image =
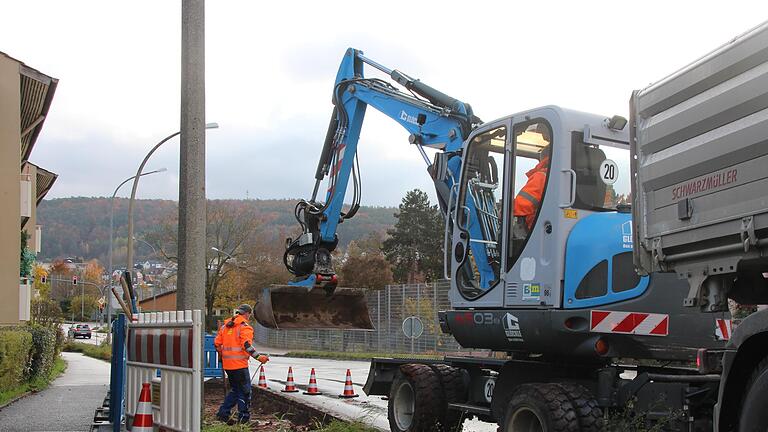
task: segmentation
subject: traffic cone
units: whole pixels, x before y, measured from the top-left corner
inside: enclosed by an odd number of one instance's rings
[[[315,371],[312,367],[311,371],[308,388],[307,391],[303,392],[306,395],[318,395],[322,394],[318,389],[317,385]]]
[[[284,390],[281,391],[284,392],[291,393],[295,392],[298,392],[297,387],[296,389],[293,374],[292,367],[289,366],[287,379]]]
[[[131,430],[133,432],[153,432],[153,419],[151,403],[151,392],[149,383],[143,383]]]
[[[342,394],[338,395],[338,397],[343,398],[354,398],[360,396],[357,394],[355,394],[352,384],[352,381],[350,369],[347,369],[345,383],[344,390]]]
[[[257,385],[257,387],[262,388],[268,388],[268,384],[267,384],[265,376],[264,367],[265,366],[261,365],[259,371],[259,377]]]

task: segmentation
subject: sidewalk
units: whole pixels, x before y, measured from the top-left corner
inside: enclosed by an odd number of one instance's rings
[[[65,373],[54,381],[48,389],[24,398],[0,410],[0,429],[5,432],[48,431],[88,431],[91,425],[95,408],[101,405],[109,385],[110,363],[84,356],[79,353],[65,353],[61,354],[68,364]]]

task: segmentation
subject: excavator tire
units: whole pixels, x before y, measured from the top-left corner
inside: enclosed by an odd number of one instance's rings
[[[430,366],[439,377],[444,396],[444,401],[441,412],[442,421],[439,422],[438,429],[441,432],[453,432],[460,431],[464,420],[463,412],[455,410],[449,410],[447,406],[449,403],[464,402],[467,400],[467,389],[464,380],[462,370],[443,364],[435,364]]]
[[[445,404],[439,377],[430,367],[422,364],[406,364],[401,366],[398,374],[391,387],[388,404],[388,416],[391,432],[435,432],[439,431],[438,427],[440,410]]]
[[[502,432],[525,432],[530,431],[553,432],[580,432],[577,413],[567,394],[560,386],[553,384],[523,384],[515,391],[507,407],[501,428]]]
[[[600,432],[604,429],[603,414],[589,389],[579,384],[565,382],[555,384],[565,392],[574,408],[577,416],[580,429],[583,432]]]

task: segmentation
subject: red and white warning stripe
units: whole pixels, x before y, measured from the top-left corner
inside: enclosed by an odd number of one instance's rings
[[[162,329],[140,328],[130,328],[127,339],[127,360],[149,364],[173,366],[187,368],[192,368],[192,362],[193,332],[191,328],[172,328]]]
[[[333,184],[335,184],[337,175],[341,169],[342,164],[344,159],[344,155],[346,146],[345,144],[339,144],[336,153],[336,157],[334,158],[335,164],[331,168],[330,174],[331,180],[329,181],[329,185],[328,192],[333,194]]]
[[[669,332],[669,316],[664,314],[592,310],[590,320],[590,332],[643,335],[654,336],[667,336]]]
[[[732,334],[732,320],[728,319],[716,319],[715,333],[717,340],[729,340]]]

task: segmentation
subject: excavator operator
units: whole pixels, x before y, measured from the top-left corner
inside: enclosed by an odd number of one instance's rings
[[[527,231],[529,234],[533,226],[536,214],[540,205],[546,183],[546,179],[550,161],[551,146],[547,145],[541,150],[538,164],[526,173],[528,179],[526,183],[515,198],[514,205],[514,216],[524,218]]]
[[[257,353],[252,345],[253,335],[253,329],[248,322],[252,313],[252,307],[247,304],[242,304],[236,310],[234,316],[222,325],[214,341],[214,345],[219,353],[230,384],[230,389],[217,413],[217,419],[230,424],[230,412],[236,403],[238,407],[238,423],[247,423],[250,417],[249,411],[251,386],[248,363],[249,358],[253,357],[262,364],[270,360],[267,355]]]

